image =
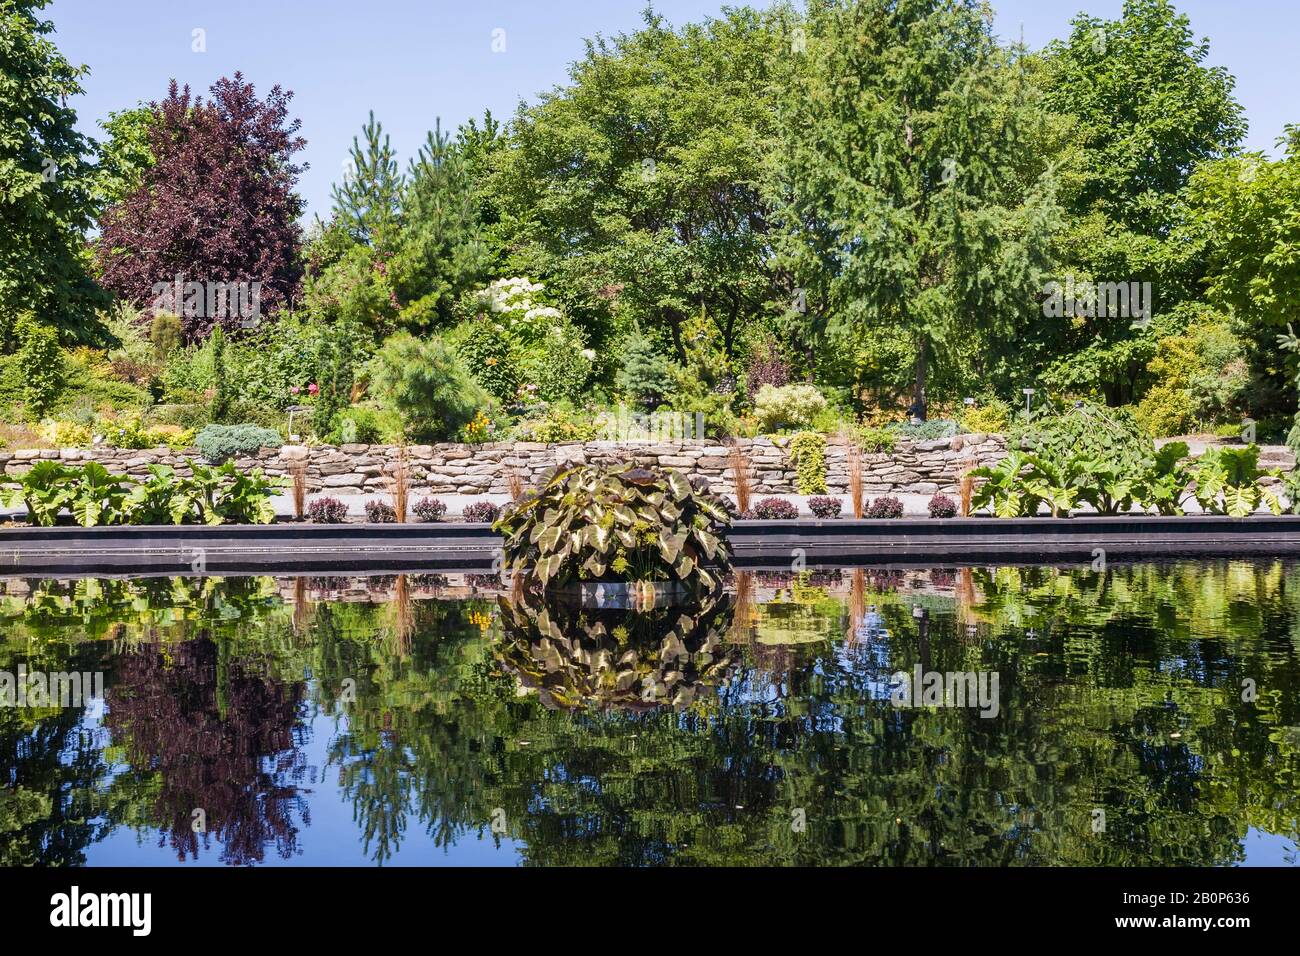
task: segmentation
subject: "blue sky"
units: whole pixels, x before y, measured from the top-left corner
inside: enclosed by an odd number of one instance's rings
[[[93,135],[107,112],[164,97],[170,77],[204,92],[215,79],[240,69],[261,91],[278,84],[295,92],[293,107],[309,146],[300,156],[311,165],[299,184],[311,213],[328,213],[331,183],[339,177],[352,139],[373,107],[405,164],[439,115],[450,128],[488,108],[505,119],[519,102],[565,81],[567,65],[582,54],[582,38],[636,28],[644,0],[267,0],[56,0],[44,12],[56,25],[58,45],[69,59],[92,68],[77,108],[82,128]],[[1300,4],[1292,0],[1180,0],[1178,8],[1190,15],[1195,32],[1211,40],[1211,62],[1232,71],[1251,126],[1246,147],[1271,152],[1285,122],[1300,122],[1300,69],[1296,65],[1300,36]],[[994,0],[999,34],[1011,40],[1021,33],[1033,48],[1067,32],[1069,19],[1079,11],[1109,18],[1118,16],[1123,0]],[[675,24],[718,13],[721,0],[657,0],[654,7]],[[192,30],[205,30],[206,53],[192,51]],[[494,30],[504,30],[505,52],[492,52]]]

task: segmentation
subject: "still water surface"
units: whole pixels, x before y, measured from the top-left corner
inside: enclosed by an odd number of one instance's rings
[[[1081,569],[1024,568],[842,571],[801,577],[744,575],[724,597],[642,616],[508,595],[476,576],[0,581],[0,673],[102,672],[103,694],[71,708],[0,706],[0,865],[543,865],[782,864],[845,865],[1296,865],[1300,782],[1300,565],[1267,560]],[[916,677],[952,688],[926,702]]]

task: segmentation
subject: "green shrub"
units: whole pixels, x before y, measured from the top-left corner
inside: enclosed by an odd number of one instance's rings
[[[334,444],[396,444],[402,440],[402,424],[400,418],[390,410],[382,410],[359,404],[342,413],[336,421],[334,430],[328,437],[328,441]]]
[[[513,402],[517,398],[522,380],[515,345],[503,329],[493,322],[475,319],[462,323],[448,335],[448,342],[464,362],[477,382],[490,394],[504,402]]]
[[[179,317],[172,312],[160,311],[154,317],[150,329],[149,337],[157,359],[161,360],[165,359],[182,346],[182,325]]]
[[[896,437],[894,433],[884,428],[861,424],[854,431],[854,437],[856,442],[862,450],[873,453],[888,452],[892,451],[896,443]]]
[[[999,399],[993,398],[965,410],[960,423],[962,431],[969,433],[985,433],[1002,434],[1006,432],[1011,413],[1010,405]]]
[[[682,473],[627,465],[613,468],[585,465],[554,471],[538,488],[507,507],[495,526],[502,535],[506,567],[519,573],[523,583],[554,587],[583,580],[678,581],[701,591],[713,591],[730,567],[730,550],[725,537],[730,522],[727,502],[708,492],[696,490]]]
[[[226,366],[225,335],[218,324],[213,330],[210,340],[212,355],[212,390],[211,413],[214,422],[225,422],[229,415],[232,396]]]
[[[550,406],[542,418],[525,421],[516,426],[515,435],[516,440],[551,443],[594,440],[601,432],[601,425],[591,416],[580,411],[569,402],[561,402]]]
[[[489,403],[488,395],[475,381],[459,357],[438,338],[419,340],[408,333],[399,333],[387,339],[371,363],[372,392],[381,404],[391,409],[400,417],[405,436],[411,441],[441,441],[454,439],[473,419],[476,411]]]
[[[639,332],[633,332],[624,341],[620,349],[622,361],[615,379],[617,389],[642,410],[653,411],[666,401],[672,389],[672,362],[664,351],[656,347],[653,341]]]
[[[798,493],[804,495],[818,495],[827,491],[825,454],[826,440],[824,436],[816,432],[804,431],[795,435],[790,441],[789,453],[796,470],[796,482]]]
[[[39,418],[51,408],[65,385],[65,361],[59,345],[57,330],[51,326],[40,324],[28,316],[19,320],[16,328],[19,346],[16,358],[17,367],[22,377],[22,397],[30,418]]]
[[[771,432],[794,428],[806,428],[812,425],[817,416],[827,407],[826,399],[815,386],[805,383],[796,383],[783,386],[762,385],[755,398],[754,412],[761,429]]]
[[[278,432],[255,425],[247,424],[230,425],[212,424],[203,428],[195,438],[194,445],[205,458],[212,462],[222,462],[237,455],[251,455],[263,447],[278,448],[283,444]]]

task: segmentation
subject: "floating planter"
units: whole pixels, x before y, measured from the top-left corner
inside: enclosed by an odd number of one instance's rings
[[[669,584],[683,592],[712,591],[720,586],[719,576],[731,568],[731,550],[726,538],[730,520],[727,502],[704,489],[697,489],[679,472],[626,465],[609,469],[588,464],[557,470],[544,479],[537,490],[509,506],[495,526],[502,535],[505,567],[523,576],[524,585],[550,589],[597,584],[661,588],[658,595],[667,596]],[[606,591],[609,600],[616,600],[614,591]]]

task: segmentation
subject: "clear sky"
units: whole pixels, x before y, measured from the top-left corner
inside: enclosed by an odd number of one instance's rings
[[[293,114],[301,118],[308,145],[300,157],[311,165],[299,184],[311,213],[328,213],[331,187],[347,159],[351,140],[373,107],[405,165],[439,115],[450,128],[488,108],[504,120],[519,102],[566,81],[568,64],[583,54],[583,38],[636,28],[645,0],[155,0],[55,0],[43,13],[56,24],[58,46],[70,60],[90,66],[85,95],[75,104],[83,129],[95,136],[97,123],[111,111],[162,98],[171,77],[204,93],[216,78],[239,70],[262,91],[277,84],[294,91]],[[1190,16],[1195,32],[1211,40],[1210,62],[1230,69],[1251,126],[1246,147],[1271,152],[1285,122],[1300,122],[1300,0],[1182,0],[1176,5]],[[1123,0],[994,0],[999,34],[1012,40],[1021,34],[1034,49],[1068,32],[1068,20],[1080,10],[1107,18],[1117,18]],[[674,25],[718,13],[721,0],[657,0],[654,7]],[[205,31],[206,52],[194,52],[193,30]]]

